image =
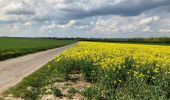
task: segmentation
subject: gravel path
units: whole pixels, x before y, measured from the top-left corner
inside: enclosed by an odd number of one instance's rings
[[[31,54],[24,56],[19,57],[17,58],[11,59],[4,61],[0,62],[0,93],[4,92],[6,90],[11,87],[15,85],[19,82],[25,77],[29,75],[33,72],[41,67],[45,64],[47,63],[53,58],[57,55],[58,55],[63,51],[75,45],[76,44],[71,44],[66,46],[53,49],[36,53]]]

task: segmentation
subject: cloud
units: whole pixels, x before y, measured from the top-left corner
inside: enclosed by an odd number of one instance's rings
[[[170,33],[170,29],[160,29],[159,32],[164,33]]]
[[[47,25],[43,25],[40,30],[43,32],[48,31],[52,29],[68,30],[73,29],[84,29],[88,28],[92,25],[94,24],[93,21],[89,23],[85,22],[81,22],[80,20],[72,20],[67,23],[63,24],[57,24],[54,22]]]
[[[42,21],[55,21],[60,24],[64,24],[69,22],[71,20],[78,20],[90,17],[99,16],[112,15],[125,16],[137,16],[146,11],[151,10],[156,8],[165,7],[170,5],[170,1],[168,0],[149,0],[151,1],[145,0],[137,0],[133,1],[129,0],[95,0],[91,1],[79,0],[41,0],[42,1],[36,0],[8,0],[4,1],[1,1],[0,8],[2,5],[2,10],[1,8],[0,13],[10,16],[13,15],[19,15],[14,17],[16,17],[20,16],[20,20],[21,18],[23,22],[28,20],[35,21],[43,22]],[[29,18],[25,18],[25,17],[29,16]]]
[[[3,13],[7,14],[8,15],[34,15],[35,13],[34,9],[31,7],[32,6],[23,1],[19,1],[21,2],[12,2],[3,8]]]
[[[36,33],[44,33],[49,34],[47,33],[51,30],[59,31],[63,30],[67,30],[71,33],[78,33],[82,35],[83,36],[85,32],[87,36],[93,33],[101,33],[100,36],[106,36],[106,33],[114,34],[131,33],[144,33],[142,34],[149,33],[147,34],[167,32],[170,27],[169,20],[170,12],[169,7],[170,9],[170,0],[112,0],[0,0],[0,26],[7,27],[15,26],[20,34],[19,28],[25,27],[23,29],[29,28],[31,31],[27,30],[33,35]],[[8,28],[1,28],[1,30],[5,30],[8,31]],[[168,19],[166,20],[163,19]]]
[[[150,28],[149,26],[145,28],[141,31],[144,32],[153,32]]]
[[[115,21],[111,19],[107,20],[104,20],[100,18],[96,21],[95,25],[91,30],[91,32],[118,32],[119,30],[118,23],[114,22]]]
[[[142,33],[140,32],[145,33],[149,33],[159,31],[153,28],[155,27],[159,24],[159,20],[160,22],[161,20],[160,16],[153,16],[144,18],[140,18],[138,15],[138,17],[128,18],[129,19],[124,19],[124,17],[119,17],[118,19],[115,17],[110,18],[105,20],[99,18],[95,24],[95,25],[92,29],[91,31],[94,32],[100,32],[117,33],[136,33],[134,32]]]
[[[52,29],[66,29],[74,27],[76,25],[76,21],[75,20],[71,20],[69,23],[65,24],[62,25],[53,23],[49,25],[47,25],[41,26],[43,27],[39,30],[44,31],[48,31]]]
[[[70,28],[75,26],[76,22],[75,20],[71,20],[70,22],[64,25],[57,25],[58,28],[62,28],[62,29],[66,28]]]
[[[160,19],[160,17],[158,16],[154,16],[152,17],[146,18],[141,20],[139,24],[140,25],[146,25],[154,23],[159,21]]]
[[[137,0],[133,1],[129,0],[115,0],[115,1],[110,0],[106,0],[106,2],[103,2],[100,0],[99,1],[103,3],[99,3],[99,5],[98,6],[95,2],[96,0],[93,1],[91,5],[91,6],[86,7],[86,5],[82,7],[78,6],[78,5],[73,6],[74,3],[73,2],[72,6],[68,6],[63,8],[59,8],[59,10],[66,12],[67,12],[66,15],[70,16],[66,18],[73,19],[79,19],[88,17],[104,15],[111,15],[128,16],[136,16],[146,11],[157,8],[162,7],[169,5],[170,5],[170,1],[168,0]],[[79,5],[82,3],[80,1],[80,3]],[[112,3],[110,2],[112,1]],[[118,1],[120,2],[117,2]]]
[[[89,17],[98,16],[109,15],[128,16],[136,16],[146,11],[161,7],[165,7],[170,5],[170,1],[168,0],[149,0],[151,1],[145,0],[137,0],[133,1],[129,0],[104,0],[95,0],[91,1],[77,0],[56,0],[58,1],[52,0],[43,0],[39,1],[35,0],[18,0],[16,1],[11,3],[7,5],[4,9],[6,14],[26,15],[35,15],[33,19],[33,20],[37,21],[41,21],[50,20],[53,18],[53,20],[63,21],[67,21],[81,19]]]

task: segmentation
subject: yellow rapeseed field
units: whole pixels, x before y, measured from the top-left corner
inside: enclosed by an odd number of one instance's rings
[[[85,100],[169,100],[170,96],[170,46],[158,45],[139,44],[117,43],[95,42],[80,42],[74,47],[69,49],[60,55],[56,57],[46,65],[34,73],[30,76],[25,78],[22,82],[15,87],[11,89],[9,93],[13,93],[12,94],[17,97],[32,98],[31,100],[38,100],[41,96],[49,93],[49,89],[55,96],[61,96],[64,90],[62,89],[70,89],[67,95],[63,95],[69,97],[78,95],[73,95],[76,93]],[[28,87],[33,87],[32,92],[27,89]],[[61,84],[65,84],[61,90]],[[55,84],[60,84],[59,86],[57,85]]]
[[[170,46],[141,44],[116,43],[92,42],[80,42],[78,45],[70,49],[61,55],[55,58],[54,60],[60,68],[62,73],[67,77],[69,72],[73,70],[79,70],[83,74],[85,79],[90,82],[95,83],[93,87],[86,88],[82,94],[90,100],[93,99],[99,100],[102,97],[110,100],[117,99],[142,99],[140,98],[147,99],[164,99],[169,98],[170,88],[169,86],[170,82]]]
[[[132,74],[136,77],[142,78],[143,77],[149,77],[148,75],[151,73],[160,73],[164,70],[165,74],[170,74],[170,46],[149,45],[141,44],[129,44],[113,43],[109,43],[89,42],[80,42],[80,44],[64,53],[59,57],[57,57],[56,56],[55,61],[58,61],[62,59],[67,59],[80,60],[84,59],[88,60],[88,59],[92,60],[93,64],[97,66],[99,66],[103,69],[110,69],[110,68],[116,71],[116,69],[120,69],[126,67],[124,64],[128,58],[134,61],[132,65],[130,66],[134,69],[127,72],[128,74]],[[147,71],[141,72],[145,69],[147,69]],[[155,76],[151,77],[154,78],[154,77]]]

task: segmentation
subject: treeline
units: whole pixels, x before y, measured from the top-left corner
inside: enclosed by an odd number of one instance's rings
[[[170,44],[170,37],[161,37],[159,38],[101,38],[103,39],[99,38],[76,38],[80,41],[91,41],[106,42],[133,42],[137,43],[135,42],[142,43],[159,43]]]
[[[70,37],[72,38],[68,37],[62,37],[64,38],[57,37],[0,37],[1,38],[18,38],[22,39],[23,38],[23,39],[27,38],[28,40],[28,38],[33,39],[39,39],[37,38],[44,39],[49,39],[64,40],[68,40],[83,41],[92,41],[96,42],[94,41],[99,42],[129,42],[134,43],[132,42],[137,43],[157,43],[170,44],[170,37],[166,37],[152,38],[82,38],[78,37],[76,38]]]
[[[130,42],[137,42],[137,41],[141,42],[152,43],[170,43],[170,38],[166,37],[162,37],[160,38],[132,38],[127,40]]]
[[[49,39],[62,40],[78,40],[76,38],[72,38],[71,36],[71,38],[65,37],[0,37],[0,39],[5,38],[10,38],[15,39],[13,38],[20,39]]]

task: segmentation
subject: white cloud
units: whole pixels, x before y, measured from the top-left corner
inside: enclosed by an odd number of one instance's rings
[[[71,20],[69,23],[61,25],[60,24],[56,24],[53,22],[52,24],[48,25],[41,26],[43,27],[39,30],[44,31],[48,31],[52,29],[65,29],[72,28],[76,25],[76,21],[75,20]]]
[[[119,28],[121,29],[120,32],[133,32],[140,31],[138,29],[140,28],[134,24],[136,23],[132,23],[128,25],[123,25]]]
[[[48,31],[52,29],[68,30],[76,29],[79,30],[88,28],[92,25],[94,24],[93,21],[89,23],[84,23],[86,22],[82,23],[81,21],[76,20],[72,20],[67,23],[65,24],[58,24],[54,22],[50,24],[48,22],[47,25],[43,25],[40,30],[43,31]]]
[[[119,24],[112,19],[102,20],[104,19],[98,18],[98,19],[95,24],[95,26],[90,30],[93,32],[118,32],[119,30],[117,25]]]
[[[146,18],[141,20],[139,24],[140,25],[146,25],[154,23],[159,21],[160,19],[160,17],[158,16],[154,16],[152,17]]]
[[[13,15],[34,15],[35,13],[34,9],[31,7],[32,6],[23,1],[17,2],[13,1],[11,2],[3,8],[2,12],[6,14]]]
[[[144,32],[153,32],[150,28],[149,26],[145,28],[141,31]]]
[[[1,14],[0,15],[0,21],[1,23],[4,22],[16,21],[16,18],[10,17],[12,16],[8,16]]]
[[[30,26],[34,23],[30,22],[27,22],[23,25],[28,26]]]
[[[129,33],[138,32],[153,32],[153,29],[152,31],[151,26],[155,25],[159,20],[160,22],[160,17],[158,16],[156,16],[144,18],[143,17],[142,15],[140,16],[139,16],[132,18],[124,19],[124,17],[118,17],[120,18],[114,17],[110,18],[106,20],[100,19],[99,18],[95,25],[95,26],[92,30],[94,33],[95,31],[102,32],[106,32],[115,33],[119,32],[122,33],[120,32],[126,33],[131,32]],[[141,16],[142,18],[140,18]]]
[[[170,33],[170,29],[160,29],[159,32],[164,33]]]
[[[64,25],[57,25],[58,28],[64,28],[62,29],[67,28],[71,28],[75,26],[76,22],[75,20],[71,20],[70,22]]]

